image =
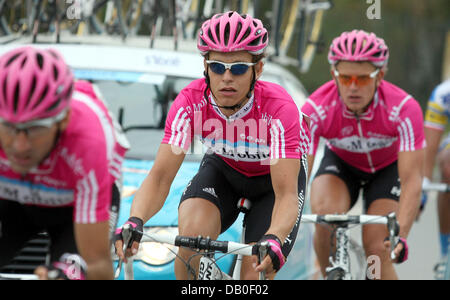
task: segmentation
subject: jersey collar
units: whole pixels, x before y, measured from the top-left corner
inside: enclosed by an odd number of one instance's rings
[[[365,120],[369,121],[373,120],[375,112],[375,110],[379,103],[379,99],[378,92],[377,90],[374,95],[373,99],[369,105],[364,113],[358,116],[358,117],[343,104],[344,109],[343,110],[343,115],[345,118],[354,119]],[[343,103],[342,99],[340,99],[341,103]]]
[[[216,106],[217,104],[212,94],[210,92],[209,99],[213,105],[212,106],[218,115],[222,118],[227,121],[232,121],[238,119],[240,119],[247,115],[251,110],[253,106],[254,100],[254,92],[247,103],[243,106],[235,113],[229,117],[225,116],[220,109]]]

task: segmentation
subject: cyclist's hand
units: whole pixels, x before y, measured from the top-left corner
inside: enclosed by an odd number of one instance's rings
[[[127,224],[131,225],[132,231],[131,237],[126,250],[124,254],[123,247],[124,247],[123,242],[123,237],[122,235],[123,227],[116,229],[114,240],[115,249],[117,256],[125,262],[127,262],[126,256],[128,257],[136,254],[138,250],[140,241],[141,241],[143,229],[143,220],[137,217],[130,217],[124,225]]]
[[[399,264],[404,262],[408,259],[409,249],[406,239],[400,237],[394,249],[395,259],[392,261]],[[384,240],[384,245],[388,252],[390,257],[391,252],[390,249],[391,245],[388,237]]]
[[[264,271],[269,275],[271,273],[278,272],[284,264],[286,260],[281,250],[282,246],[281,241],[274,235],[269,234],[263,236],[258,243],[267,242],[269,243],[268,254],[258,266],[257,263],[257,259],[255,256],[253,263],[256,267],[255,266],[255,271],[259,272]]]

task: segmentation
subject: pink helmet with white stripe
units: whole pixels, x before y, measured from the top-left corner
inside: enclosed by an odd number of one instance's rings
[[[340,61],[367,61],[378,67],[382,67],[388,64],[389,51],[383,39],[378,37],[373,33],[368,33],[362,30],[354,30],[350,32],[344,32],[331,43],[328,55],[328,59],[330,64],[334,65]]]
[[[203,55],[210,51],[225,52],[247,51],[253,55],[257,55],[262,54],[264,50],[267,46],[269,41],[268,36],[268,32],[264,27],[261,21],[248,15],[241,15],[236,12],[231,11],[221,14],[216,14],[210,19],[204,22],[199,31],[197,46],[200,51]]]
[[[9,51],[0,57],[0,118],[11,123],[23,123],[39,119],[43,119],[58,116],[64,109],[68,108],[71,98],[74,78],[70,69],[66,64],[60,54],[55,49],[41,49],[29,46],[25,46]]]

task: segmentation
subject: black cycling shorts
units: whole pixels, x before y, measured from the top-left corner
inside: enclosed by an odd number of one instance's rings
[[[327,147],[325,147],[324,155],[320,165],[316,173],[315,177],[325,174],[331,174],[337,176],[345,182],[350,194],[351,204],[350,208],[354,206],[358,199],[360,189],[363,189],[364,212],[366,212],[370,206],[375,200],[384,198],[399,201],[400,193],[400,183],[398,173],[397,161],[386,167],[373,173],[367,173],[346,163],[331,150]]]
[[[252,177],[247,177],[234,169],[223,161],[220,157],[215,154],[206,154],[202,161],[198,172],[190,182],[183,193],[180,203],[191,198],[202,198],[211,202],[217,206],[221,215],[221,232],[223,232],[233,224],[239,215],[239,210],[236,203],[242,198],[248,198],[251,202],[251,210],[246,214],[245,221],[246,230],[245,239],[245,243],[258,242],[268,229],[271,223],[271,219],[275,198],[271,180],[270,174]],[[307,167],[306,158],[301,165],[300,172],[298,177],[299,207],[299,215],[296,223],[291,232],[283,244],[282,251],[286,258],[293,247],[296,238],[301,217],[306,191],[306,173]]]
[[[74,233],[73,207],[44,207],[29,205],[23,205],[14,201],[0,200],[0,267],[7,265],[13,259],[29,240],[34,239],[40,232],[45,232],[49,235],[50,241],[50,262],[59,260],[64,253],[78,254]],[[120,203],[120,194],[116,184],[113,184],[112,197],[112,210],[118,210]],[[111,223],[116,222],[116,219],[110,221]]]

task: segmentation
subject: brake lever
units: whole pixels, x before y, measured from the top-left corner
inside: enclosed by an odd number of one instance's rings
[[[396,260],[396,256],[394,252],[395,247],[397,244],[399,240],[399,229],[400,231],[399,225],[397,221],[395,212],[391,212],[387,217],[388,222],[387,222],[389,234],[389,238],[391,251],[390,255],[392,260]]]
[[[269,245],[267,241],[260,243],[259,251],[259,255],[258,260],[259,258],[259,264],[261,264],[261,263],[267,255],[268,251],[268,247]],[[261,271],[259,274],[259,280],[264,280],[266,279],[265,272],[266,271]]]
[[[131,233],[131,225],[129,224],[125,224],[122,229],[123,245],[123,253],[125,256],[125,252],[131,239],[132,234]],[[124,259],[120,258],[116,269],[115,272],[114,278],[117,279],[120,275],[122,267],[123,261],[123,260]]]

